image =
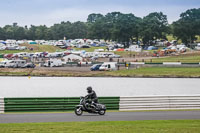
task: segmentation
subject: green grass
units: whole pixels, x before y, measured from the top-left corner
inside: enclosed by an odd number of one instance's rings
[[[119,55],[124,58],[127,57],[131,57],[129,56],[133,57],[132,56],[137,54],[137,52],[132,52],[128,51],[130,52],[126,51],[115,51],[114,53],[117,55]]]
[[[85,50],[87,52],[94,52],[95,49],[104,49],[105,51],[106,47],[92,47],[90,48],[73,48],[76,50]]]
[[[200,36],[196,36],[197,38],[197,42],[200,42]]]
[[[64,72],[66,71],[60,72],[56,71],[46,72],[35,72],[33,71],[27,72],[27,70],[17,72],[10,70],[5,71],[7,70],[1,69],[4,70],[0,72],[0,76],[43,76],[53,76],[60,77],[58,76],[65,77],[159,77],[161,78],[169,77],[191,78],[200,78],[200,67],[144,67],[136,69],[131,69],[127,70],[125,69],[117,71],[95,72],[83,73],[85,72]]]
[[[172,40],[177,40],[177,38],[175,37],[172,36],[174,35],[167,35],[167,39],[170,43]],[[178,44],[181,44],[183,42],[180,40],[178,40]]]
[[[106,74],[111,76],[130,77],[200,77],[200,67],[190,68],[185,68],[167,67],[143,67],[145,68],[133,69],[127,70],[123,70],[107,72]]]
[[[167,39],[170,43],[172,40],[177,40],[177,38],[175,37],[172,36],[174,35],[167,35]],[[196,38],[198,39],[195,41],[200,42],[200,36],[197,35]],[[183,42],[180,40],[178,40],[178,44],[181,44]]]
[[[55,52],[61,50],[63,50],[58,47],[46,45],[37,45],[37,49],[34,50],[34,52]]]
[[[0,54],[10,54],[15,53],[24,52],[24,50],[2,50],[4,51],[0,51]]]
[[[184,55],[180,55],[178,56],[174,56],[163,58],[158,58],[152,59],[152,62],[155,63],[162,62],[160,63],[165,62],[176,62],[191,63],[196,63],[200,62],[200,55],[188,55],[190,56]],[[150,62],[150,60],[145,60],[146,62]]]
[[[147,120],[145,121],[123,121],[101,122],[69,122],[47,123],[31,123],[9,124],[0,124],[0,132],[3,133],[67,133],[74,133],[72,132],[80,133],[78,132],[85,133],[91,132],[106,133],[113,133],[111,132],[120,133],[172,133],[199,133],[200,131],[200,120],[153,120],[149,121]]]
[[[21,46],[26,46],[28,48],[33,48],[33,50],[32,51],[28,49],[26,50],[6,50],[0,51],[0,54],[10,54],[14,53],[27,52],[31,53],[40,52],[54,52],[63,50],[59,48],[60,47],[45,45],[40,45],[36,44],[34,45],[24,44]]]
[[[29,74],[29,72],[0,72],[0,76],[28,76]]]

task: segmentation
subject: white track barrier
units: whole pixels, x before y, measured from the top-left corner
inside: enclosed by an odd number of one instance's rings
[[[185,109],[200,109],[200,95],[198,96],[144,96],[126,97],[120,97],[119,109],[120,111],[143,110],[168,110]]]
[[[4,98],[0,98],[0,113],[4,113]]]
[[[179,62],[163,62],[163,65],[181,65],[183,63]]]

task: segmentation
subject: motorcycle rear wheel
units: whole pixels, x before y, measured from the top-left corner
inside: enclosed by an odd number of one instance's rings
[[[83,112],[81,108],[82,107],[76,107],[75,109],[75,113],[77,116],[81,116]]]

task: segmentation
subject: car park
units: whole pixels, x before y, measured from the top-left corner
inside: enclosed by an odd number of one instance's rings
[[[47,60],[44,65],[44,67],[59,67],[63,65],[63,62],[61,60],[57,59],[49,59],[51,60]]]
[[[89,69],[92,71],[99,71],[99,69],[101,66],[101,64],[95,64]]]
[[[27,63],[23,66],[21,67],[24,68],[35,68],[37,66],[35,64],[31,63]]]
[[[101,71],[106,71],[113,70],[117,70],[116,63],[114,62],[106,62],[102,64],[99,69]]]
[[[0,61],[0,68],[4,68],[6,64],[6,61],[2,61],[1,63]]]

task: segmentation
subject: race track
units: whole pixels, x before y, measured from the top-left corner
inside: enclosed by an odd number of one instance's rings
[[[0,123],[24,123],[43,122],[61,122],[86,121],[125,121],[144,120],[173,120],[192,119],[200,119],[200,111],[155,111],[151,112],[107,112],[105,116],[100,116],[95,114],[91,114],[85,113],[81,116],[77,116],[73,113],[30,113],[22,114],[24,113],[12,114],[0,114]]]

